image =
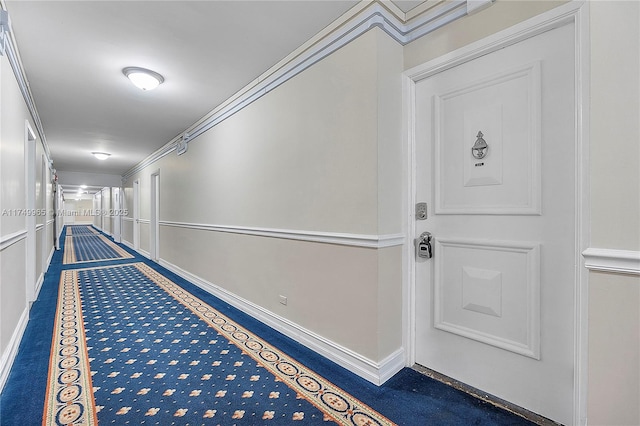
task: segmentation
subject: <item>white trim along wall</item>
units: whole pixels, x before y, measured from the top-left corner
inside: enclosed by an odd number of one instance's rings
[[[592,271],[608,272],[624,274],[640,275],[640,251],[621,250],[597,248],[588,248],[583,253],[586,268]]]
[[[2,211],[0,219],[0,299],[2,303],[0,310],[0,391],[6,382],[27,324],[31,303],[37,296],[46,270],[54,252],[54,236],[52,231],[45,238],[37,233],[53,223],[53,198],[55,194],[50,177],[53,170],[49,151],[35,104],[20,59],[11,29],[6,20],[7,14],[3,13],[2,46],[0,54],[0,122],[2,137],[0,152],[2,163],[0,170],[0,188]],[[36,189],[35,182],[45,183]],[[4,2],[0,2],[4,11]],[[36,131],[32,130],[32,122]]]
[[[380,248],[399,246],[404,244],[405,238],[403,234],[381,235],[368,235],[324,232],[302,231],[295,230],[231,226],[207,224],[199,224],[164,221],[160,221],[160,226],[165,226],[190,229],[231,233],[294,240],[359,247]]]

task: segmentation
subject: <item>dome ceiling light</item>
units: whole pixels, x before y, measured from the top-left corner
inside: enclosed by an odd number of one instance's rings
[[[111,154],[102,152],[92,152],[91,154],[96,158],[99,160],[105,160],[110,157]]]
[[[122,70],[123,74],[129,78],[134,85],[141,89],[146,91],[155,89],[159,85],[164,82],[164,77],[158,73],[144,68],[136,67],[127,67]]]

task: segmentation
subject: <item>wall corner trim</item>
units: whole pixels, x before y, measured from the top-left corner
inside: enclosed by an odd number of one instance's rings
[[[197,276],[171,263],[160,259],[160,265],[245,313],[280,332],[364,379],[376,385],[382,384],[405,366],[405,353],[404,348],[399,348],[380,362],[376,362],[298,325],[228,291]]]
[[[585,267],[591,271],[609,272],[636,275],[640,275],[640,251],[636,251],[596,248],[589,248],[582,252],[585,262]]]
[[[0,360],[0,392],[2,391],[9,377],[10,372],[18,352],[20,342],[25,332],[29,317],[29,310],[26,306],[23,311],[5,350],[2,354]]]

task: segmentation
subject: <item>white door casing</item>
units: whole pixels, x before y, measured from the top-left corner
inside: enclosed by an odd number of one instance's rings
[[[150,205],[151,209],[150,226],[150,255],[151,259],[157,262],[159,259],[159,191],[159,170],[151,175],[151,199]]]
[[[117,187],[113,187],[112,190],[113,197],[114,199],[112,207],[112,211],[110,213],[112,217],[112,225],[114,241],[120,243],[121,241],[121,212],[122,210],[121,189]]]
[[[139,179],[133,182],[133,242],[135,250],[139,250],[140,246],[140,198],[140,188],[139,190],[140,183]]]
[[[426,221],[409,222],[410,236],[417,237],[423,230],[433,233],[435,258],[427,261],[410,261],[409,309],[409,359],[565,424],[583,423],[584,401],[582,324],[585,302],[581,291],[584,275],[575,268],[587,235],[583,230],[586,185],[581,181],[587,157],[581,144],[581,96],[585,90],[578,77],[582,61],[577,54],[583,23],[578,19],[580,5],[573,4],[548,16],[463,50],[407,72],[407,95],[410,126],[411,202],[428,201],[429,209]],[[484,159],[474,159],[470,152],[480,130],[490,149]]]
[[[37,137],[29,122],[25,119],[25,184],[26,188],[25,193],[25,206],[28,211],[35,211],[36,207],[35,201],[36,189],[36,143]],[[35,301],[37,280],[36,277],[36,215],[27,215],[26,220],[26,227],[27,231],[25,264],[26,272],[25,276],[26,282],[27,301],[31,303]]]
[[[50,177],[48,160],[45,154],[42,154],[41,161],[41,183],[40,181],[41,189],[40,189],[42,196],[41,201],[40,212],[47,212],[47,191]],[[41,238],[42,250],[41,254],[42,262],[42,269],[41,273],[44,275],[47,269],[47,262],[49,254],[48,239],[48,232],[47,219],[48,217],[45,213],[42,217],[42,234]]]

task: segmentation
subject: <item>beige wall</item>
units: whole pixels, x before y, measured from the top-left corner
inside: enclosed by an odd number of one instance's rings
[[[93,223],[93,216],[90,214],[93,209],[93,199],[81,199],[79,200],[69,199],[64,202],[63,212],[65,213],[64,219],[67,224],[89,224]],[[72,195],[67,196],[71,197]]]
[[[128,180],[125,190],[127,206],[133,206],[131,187],[135,179],[140,179],[141,219],[150,219],[150,174],[160,171],[160,258],[198,276],[232,294],[376,363],[401,348],[402,253],[400,248],[377,249],[180,228],[161,223],[172,222],[356,235],[400,234],[402,230],[402,171],[401,96],[402,48],[376,28],[274,90],[190,143],[188,152],[182,156],[168,155]],[[148,251],[148,225],[141,224],[141,249]],[[286,306],[279,304],[280,294],[289,298]],[[134,241],[127,227],[125,240]]]
[[[591,117],[592,235],[592,247],[609,248],[623,250],[640,250],[640,105],[640,47],[640,3],[636,1],[596,1],[591,3]]]
[[[602,273],[590,273],[589,340],[589,376],[588,413],[589,425],[640,425],[640,283],[637,277]]]
[[[591,36],[591,216],[592,248],[640,251],[640,59],[640,3],[633,1],[591,2],[590,26]],[[590,277],[589,306],[589,389],[588,416],[590,425],[640,425],[640,276],[591,273]]]

